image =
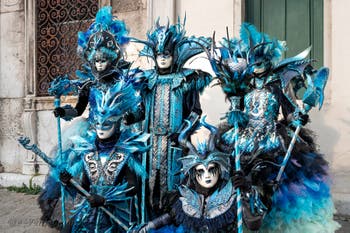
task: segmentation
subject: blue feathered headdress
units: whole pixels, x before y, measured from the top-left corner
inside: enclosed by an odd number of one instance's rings
[[[228,172],[230,167],[229,159],[230,157],[229,155],[219,151],[216,147],[215,139],[217,139],[218,129],[215,127],[205,122],[205,116],[201,118],[199,127],[203,126],[210,131],[209,141],[203,141],[198,143],[197,148],[188,140],[189,134],[192,127],[190,122],[186,121],[188,125],[179,135],[179,141],[182,146],[189,149],[189,154],[179,159],[182,164],[182,172],[185,174],[189,174],[193,168],[198,165],[202,164],[206,167],[211,163],[215,163],[219,165],[221,172],[222,176],[224,176],[224,172]]]
[[[154,58],[158,53],[162,53],[169,52],[172,56],[175,51],[177,46],[181,44],[186,38],[185,36],[186,32],[184,29],[185,21],[182,25],[179,20],[178,23],[173,25],[169,25],[169,21],[166,26],[161,26],[159,23],[159,18],[158,18],[152,31],[147,32],[147,40],[145,48],[141,51],[141,55],[153,57]]]
[[[240,44],[241,48],[241,53],[245,54],[244,55],[249,65],[250,64],[262,58],[271,61],[274,66],[281,60],[283,52],[286,50],[286,45],[284,41],[280,41],[276,39],[270,39],[268,35],[258,31],[254,25],[247,23],[242,23],[240,32],[241,42]]]
[[[90,97],[91,113],[92,119],[96,122],[101,123],[101,124],[107,120],[112,121],[118,121],[126,112],[134,110],[141,100],[141,98],[135,91],[131,83],[123,81],[118,81],[113,87],[109,89],[105,92],[96,88],[92,88]]]
[[[210,48],[211,42],[210,38],[200,37],[196,37],[192,36],[187,38],[185,28],[186,17],[185,17],[182,24],[179,17],[177,23],[173,25],[169,25],[169,21],[164,27],[159,24],[159,17],[157,20],[153,29],[147,33],[147,41],[140,40],[138,39],[134,39],[135,42],[142,43],[146,45],[140,52],[140,56],[145,56],[150,58],[156,61],[157,54],[170,54],[173,58],[173,63],[172,70],[175,68],[177,71],[181,69],[185,63],[189,58],[198,54],[202,52],[206,49]]]
[[[96,18],[89,28],[86,32],[78,32],[78,52],[86,61],[90,62],[94,57],[97,51],[101,52],[112,62],[120,58],[121,54],[121,47],[129,42],[128,31],[124,22],[118,19],[112,15],[112,7],[102,7],[97,13]]]
[[[211,62],[214,70],[223,89],[223,90],[228,97],[232,95],[238,95],[247,90],[250,80],[246,77],[253,72],[255,66],[264,66],[267,71],[273,69],[281,61],[283,52],[286,50],[286,46],[285,42],[274,39],[270,39],[268,35],[258,31],[254,25],[247,23],[242,23],[240,31],[240,39],[235,38],[231,39],[227,36],[221,43],[222,47],[220,49],[221,57],[219,61],[213,56],[209,56]]]

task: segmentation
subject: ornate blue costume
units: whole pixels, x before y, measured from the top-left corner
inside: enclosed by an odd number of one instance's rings
[[[285,49],[285,44],[277,40],[272,40],[265,34],[258,32],[254,26],[244,23],[241,29],[241,40],[225,40],[221,49],[222,61],[212,60],[220,82],[225,93],[231,102],[231,108],[227,116],[228,128],[222,136],[222,141],[226,146],[226,150],[236,156],[235,151],[239,151],[243,170],[250,178],[255,186],[259,187],[265,199],[270,201],[270,212],[266,217],[263,225],[259,232],[334,232],[337,227],[337,223],[332,218],[334,210],[329,188],[329,179],[327,173],[327,164],[322,155],[317,152],[313,140],[308,131],[300,128],[307,123],[307,111],[318,103],[322,107],[323,91],[328,75],[328,68],[323,68],[316,70],[312,68],[311,61],[306,58],[310,50],[308,49],[294,57],[281,60],[282,53]],[[303,100],[303,107],[298,106],[297,99]]]
[[[66,120],[70,120],[75,117],[82,115],[88,104],[91,100],[90,95],[90,89],[93,87],[105,91],[119,81],[123,79],[128,79],[126,74],[130,64],[123,59],[123,47],[129,42],[128,33],[124,22],[117,19],[112,15],[112,7],[103,7],[98,12],[94,23],[92,23],[87,31],[78,33],[78,53],[82,59],[86,62],[83,66],[83,70],[76,72],[78,79],[73,81],[79,88],[79,94],[78,101],[75,107],[68,105],[54,110],[55,116],[59,116]]]
[[[236,198],[236,188],[240,183],[245,185],[245,201],[257,204],[250,211],[249,203],[244,207],[245,211],[245,221],[249,229],[254,230],[258,228],[261,224],[265,209],[263,205],[259,206],[256,200],[259,200],[257,193],[247,185],[247,181],[238,176],[234,176],[231,180],[229,177],[230,169],[230,155],[222,152],[218,149],[215,142],[218,135],[218,131],[215,127],[206,123],[202,117],[201,125],[210,130],[211,134],[208,141],[204,141],[195,146],[189,140],[191,124],[180,133],[179,140],[182,145],[189,150],[188,154],[180,159],[182,166],[182,172],[185,176],[184,183],[178,187],[178,191],[168,195],[167,210],[165,214],[153,220],[135,231],[136,232],[185,232],[189,233],[210,232],[233,232],[235,228]]]
[[[203,51],[202,47],[208,47],[210,44],[207,38],[186,37],[183,25],[179,22],[174,25],[160,26],[157,21],[155,29],[147,34],[148,41],[136,41],[145,44],[144,48],[140,53],[141,56],[146,56],[152,58],[156,65],[154,70],[145,71],[135,80],[135,84],[139,89],[144,102],[144,122],[142,127],[144,131],[151,133],[151,149],[144,160],[144,164],[147,168],[149,175],[148,189],[149,193],[149,207],[156,211],[161,209],[161,200],[166,192],[175,188],[175,185],[180,183],[179,170],[179,166],[177,159],[181,157],[183,151],[176,145],[176,139],[184,118],[194,122],[198,119],[202,112],[199,100],[199,92],[203,90],[205,86],[209,84],[211,78],[208,74],[198,70],[186,69],[182,67],[189,58]]]
[[[58,175],[62,183],[66,183],[66,190],[74,198],[77,192],[83,194],[69,183],[72,176],[80,180],[83,188],[90,193],[91,197],[89,197],[78,204],[68,224],[64,227],[63,232],[124,232],[133,224],[138,222],[139,211],[137,197],[139,185],[137,176],[146,177],[146,171],[138,161],[138,155],[145,152],[148,148],[146,144],[149,135],[139,132],[131,132],[130,130],[121,128],[121,123],[124,114],[138,104],[142,98],[134,91],[132,83],[121,80],[105,92],[97,88],[91,88],[91,119],[95,131],[88,131],[85,137],[76,135],[71,138],[72,146],[64,152],[62,158],[58,157],[54,162],[55,166],[48,179],[39,200],[46,221],[50,219],[50,215],[55,214],[54,208],[60,193],[58,187]],[[115,216],[116,221],[98,207],[102,206]]]
[[[79,138],[73,149],[82,160],[83,166],[82,186],[93,194],[97,194],[104,198],[104,206],[108,209],[128,227],[136,220],[138,203],[131,197],[137,193],[139,185],[137,183],[136,175],[146,175],[144,170],[141,165],[137,161],[137,153],[143,153],[147,148],[146,143],[148,135],[130,132],[129,130],[124,130],[120,131],[120,125],[123,114],[133,106],[138,103],[139,98],[135,93],[131,84],[125,84],[124,81],[120,81],[105,93],[97,89],[91,89],[93,100],[91,105],[94,122],[97,132],[97,138],[94,134],[87,138]],[[97,232],[124,232],[125,230],[110,220],[106,214],[96,208],[90,208],[91,204],[86,200],[79,204],[72,219],[72,232],[90,232],[94,230]],[[110,137],[101,139],[102,136],[98,130],[100,126],[103,134],[108,130],[109,124],[115,124],[116,130]]]
[[[56,163],[61,165],[50,173],[52,178],[56,179],[60,171],[60,180],[67,184],[67,190],[74,198],[77,191],[66,181],[64,181],[64,171],[62,174],[62,168],[66,169],[70,179],[71,175],[80,179],[84,189],[89,192],[92,197],[83,200],[77,205],[69,222],[64,228],[62,232],[125,232],[130,226],[138,221],[138,205],[136,196],[138,187],[137,176],[146,176],[145,170],[137,160],[137,154],[145,152],[148,148],[146,144],[149,135],[138,132],[132,132],[126,129],[121,130],[122,115],[140,102],[140,96],[135,93],[132,84],[121,81],[117,83],[106,92],[95,88],[91,89],[91,115],[96,132],[88,132],[87,137],[76,136],[72,137],[73,147],[65,152],[64,161],[60,161],[58,157]],[[40,198],[57,198],[57,196],[50,196],[55,185],[50,187],[48,182]],[[116,222],[103,211],[97,207],[102,206],[112,213],[118,221]]]

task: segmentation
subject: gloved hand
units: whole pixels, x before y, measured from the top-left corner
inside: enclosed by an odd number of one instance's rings
[[[101,196],[96,194],[92,194],[91,196],[87,197],[88,202],[89,202],[91,207],[97,207],[105,205],[105,198]]]
[[[176,133],[172,133],[169,137],[169,138],[171,142],[172,146],[178,146],[179,144],[178,140],[179,134],[180,133],[174,132]]]
[[[70,180],[72,177],[72,176],[68,171],[64,169],[64,170],[60,172],[60,176],[59,177],[60,181],[64,184],[68,184]]]
[[[248,181],[246,179],[243,171],[235,171],[232,177],[232,181],[235,188],[235,189],[240,188],[243,192],[249,191],[250,187],[250,185]]]
[[[65,109],[61,107],[56,107],[58,108],[55,108],[53,112],[55,117],[64,117],[65,115]]]
[[[123,119],[123,123],[126,125],[130,125],[134,123],[135,123],[135,118],[133,114],[128,112],[125,114],[124,113]]]
[[[301,125],[302,126],[306,125],[308,122],[309,118],[308,114],[304,114],[298,111],[293,113],[293,117],[292,120],[293,118],[292,125],[294,125],[296,127]]]
[[[300,114],[299,117],[299,119],[298,119],[303,126],[307,124],[309,120],[309,115],[307,114]]]

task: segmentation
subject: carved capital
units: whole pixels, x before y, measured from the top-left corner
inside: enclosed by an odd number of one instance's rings
[[[26,109],[23,114],[23,134],[30,138],[33,143],[37,143],[37,115],[36,111],[33,110],[33,99],[29,98],[28,97],[25,101],[25,107]],[[23,164],[22,170],[23,174],[35,174],[36,172],[35,166],[36,162],[36,155],[30,151],[26,151],[25,160]]]

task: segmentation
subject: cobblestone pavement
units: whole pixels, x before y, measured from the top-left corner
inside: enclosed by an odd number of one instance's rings
[[[0,232],[3,233],[56,233],[58,232],[52,229],[47,226],[41,224],[39,220],[40,216],[40,211],[36,202],[37,195],[28,195],[9,191],[3,188],[0,188]],[[336,216],[336,220],[342,225],[342,228],[335,233],[350,233],[350,216]]]
[[[51,233],[58,232],[46,226],[41,224],[39,220],[41,215],[41,213],[36,201],[38,195],[28,195],[21,193],[11,192],[6,189],[2,188],[0,191],[0,232],[5,233]]]

